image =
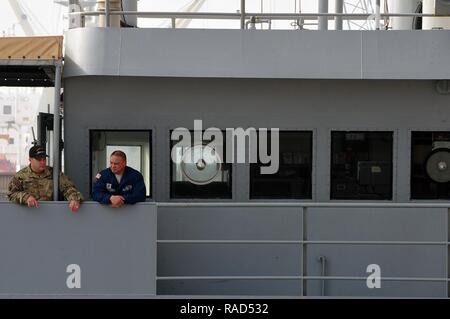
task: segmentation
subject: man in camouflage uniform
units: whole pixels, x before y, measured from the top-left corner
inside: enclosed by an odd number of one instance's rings
[[[40,146],[33,146],[29,152],[29,157],[30,165],[17,172],[10,181],[8,189],[8,197],[10,201],[31,207],[38,207],[38,201],[49,201],[53,199],[53,173],[52,168],[46,165],[46,151],[44,147]],[[83,199],[81,193],[76,189],[74,185],[68,177],[61,173],[59,181],[60,190],[65,199],[69,201],[69,207],[72,212],[76,212],[79,208],[80,204]]]

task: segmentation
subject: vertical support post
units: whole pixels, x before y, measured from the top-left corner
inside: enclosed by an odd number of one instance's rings
[[[245,21],[246,7],[245,0],[241,0],[241,9],[240,11],[241,15],[240,22],[240,26],[241,30],[244,30],[245,28]]]
[[[105,19],[106,27],[110,27],[110,0],[105,0]]]
[[[335,0],[335,13],[340,14],[344,13],[343,12],[344,1],[342,0]],[[335,19],[335,30],[342,30],[343,28],[343,17],[341,16],[336,16]]]
[[[84,16],[80,15],[70,15],[70,13],[78,13],[83,11],[80,5],[79,0],[69,0],[69,5],[68,9],[69,15],[69,29],[80,27],[84,27],[84,23],[82,21],[84,20]]]
[[[328,30],[328,16],[319,16],[318,19],[318,29],[321,30]],[[328,0],[319,0],[319,13],[322,14],[328,13]]]
[[[61,89],[62,67],[62,61],[57,61],[55,65],[56,68],[55,73],[55,84],[54,99],[53,112],[54,116],[53,127],[53,200],[58,202],[59,188],[60,162],[60,134],[61,130],[60,123],[60,97]]]
[[[376,30],[380,30],[380,26],[381,16],[380,14],[381,0],[376,0],[376,7],[375,24],[376,24],[375,27]]]
[[[176,18],[172,17],[171,20],[171,24],[173,29],[177,28],[176,27]]]
[[[325,277],[326,275],[326,257],[324,256],[320,256],[319,255],[318,260],[321,264],[321,277]],[[322,279],[321,282],[321,296],[325,296],[326,295],[325,286],[325,279]]]
[[[307,275],[307,263],[308,259],[307,254],[307,248],[305,242],[307,239],[307,232],[306,227],[307,227],[306,223],[307,221],[306,219],[308,207],[304,206],[305,207],[300,207],[301,211],[301,224],[302,222],[301,229],[301,256],[302,260],[301,267],[301,295],[302,297],[307,296],[307,281],[304,279]]]
[[[445,253],[447,268],[446,266],[447,275],[447,279],[450,279],[450,258],[449,254],[450,250],[450,245],[448,244],[450,241],[450,208],[448,209],[447,218],[447,226],[446,230],[447,234],[446,233],[447,243],[447,249],[445,249]],[[447,281],[447,297],[450,297],[450,281]]]

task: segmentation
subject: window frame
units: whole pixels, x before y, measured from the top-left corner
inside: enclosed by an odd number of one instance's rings
[[[311,191],[309,197],[293,198],[289,198],[275,197],[271,198],[267,197],[266,198],[262,197],[256,198],[252,196],[252,174],[251,169],[252,163],[248,163],[248,201],[265,201],[278,202],[295,201],[313,201],[315,197],[315,186],[316,188],[315,177],[316,155],[315,153],[316,135],[314,129],[310,129],[296,128],[298,129],[290,128],[279,128],[279,133],[285,132],[290,133],[306,133],[310,134],[310,154],[311,158],[310,167],[310,187]],[[258,155],[259,153],[259,148],[258,149]],[[259,142],[257,146],[259,147]]]
[[[14,108],[12,104],[4,104],[2,110],[2,115],[7,116],[13,116],[14,114]],[[9,108],[9,112],[7,113],[5,113],[5,111],[8,106]]]
[[[203,201],[206,202],[229,201],[233,201],[235,197],[235,178],[234,174],[235,170],[235,163],[226,163],[229,167],[230,170],[229,175],[229,197],[221,197],[217,198],[211,197],[177,197],[173,196],[173,164],[171,156],[172,148],[176,141],[171,139],[172,133],[176,128],[172,128],[168,130],[168,160],[169,164],[168,185],[168,198],[170,201],[193,202]],[[224,144],[223,155],[224,159],[226,159],[226,137],[227,139],[226,129],[218,128],[222,133],[224,138],[223,143]],[[194,129],[188,129],[191,134],[191,137],[193,136]],[[203,129],[202,134],[204,133],[205,129]],[[191,143],[193,142],[192,138]]]
[[[103,129],[96,128],[92,129],[88,129],[89,133],[88,132],[89,138],[89,195],[92,199],[92,189],[93,183],[92,176],[93,172],[92,157],[92,140],[94,132],[144,132],[148,133],[149,137],[149,148],[150,152],[149,161],[149,185],[150,189],[148,197],[146,194],[146,199],[153,199],[154,193],[154,181],[155,179],[153,175],[154,170],[153,167],[155,160],[155,152],[153,148],[153,129],[115,129],[109,128]],[[109,167],[110,166],[106,166],[105,169]]]
[[[375,201],[380,202],[384,201],[393,202],[397,200],[396,188],[397,178],[396,180],[397,168],[396,169],[397,161],[397,132],[395,129],[383,128],[378,129],[366,128],[333,128],[328,131],[329,144],[329,155],[328,162],[329,166],[328,173],[329,171],[328,186],[328,197],[330,201],[343,201],[366,202],[370,202]],[[354,198],[333,198],[333,181],[333,173],[332,175],[333,168],[333,133],[387,133],[391,134],[392,138],[391,153],[391,176],[390,180],[391,190],[390,198],[372,199],[366,198],[362,199]]]
[[[448,128],[418,127],[420,128],[410,128],[408,131],[409,144],[408,150],[409,148],[409,160],[408,162],[409,166],[408,171],[409,177],[408,181],[409,201],[414,202],[445,202],[450,201],[450,198],[446,199],[436,198],[414,198],[412,192],[412,185],[413,173],[412,175],[413,167],[413,133],[431,133],[429,134],[438,133],[443,133],[447,132],[450,133],[450,129]]]

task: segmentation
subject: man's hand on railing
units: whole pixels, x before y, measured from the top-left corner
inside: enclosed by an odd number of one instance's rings
[[[37,207],[35,208],[39,207],[38,201],[32,196],[31,195],[27,198],[26,202],[29,208],[30,207]]]
[[[72,213],[73,211],[73,213],[77,212],[80,206],[80,202],[75,200],[71,200],[69,203],[69,207]]]
[[[124,204],[125,198],[122,196],[116,195],[112,195],[110,199],[111,204],[109,206],[113,208],[117,208],[123,206]]]

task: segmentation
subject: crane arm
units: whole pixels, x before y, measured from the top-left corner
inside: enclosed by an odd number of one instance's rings
[[[32,27],[29,21],[27,16],[21,7],[18,0],[8,0],[8,1],[16,16],[20,25],[27,36],[31,36],[35,34]]]
[[[204,4],[207,1],[205,0],[194,0],[188,5],[186,7],[183,11],[188,12],[198,12]],[[176,23],[176,28],[186,28],[192,20],[193,19],[178,19]]]

